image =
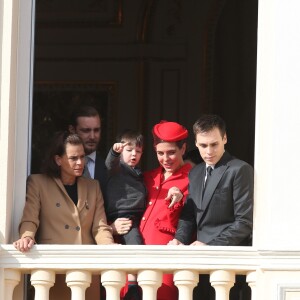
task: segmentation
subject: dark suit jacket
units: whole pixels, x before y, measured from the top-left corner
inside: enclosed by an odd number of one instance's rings
[[[105,198],[106,193],[107,175],[107,169],[105,165],[105,160],[101,157],[99,153],[98,152],[96,153],[95,168],[94,179],[98,180],[104,197]]]
[[[197,240],[210,245],[248,245],[252,234],[253,216],[253,200],[254,178],[253,168],[245,162],[237,159],[225,152],[213,171],[210,179],[203,194],[204,181],[206,169],[206,164],[202,163],[194,167],[189,174],[189,193],[182,212],[180,218],[175,238],[185,244],[190,244],[194,233],[197,232]]]

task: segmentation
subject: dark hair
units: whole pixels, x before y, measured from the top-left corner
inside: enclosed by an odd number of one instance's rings
[[[71,125],[75,127],[78,125],[77,120],[80,117],[94,117],[99,116],[100,120],[101,118],[99,113],[94,107],[90,106],[80,106],[74,110],[71,116],[70,121],[70,125]]]
[[[60,172],[60,168],[57,164],[55,160],[55,155],[62,156],[66,153],[66,146],[67,144],[76,145],[83,145],[83,143],[80,137],[76,134],[70,134],[69,132],[65,131],[60,131],[55,134],[50,143],[50,145],[42,168],[42,172],[52,177],[60,177],[61,173]]]
[[[118,143],[123,142],[128,142],[137,146],[143,148],[144,139],[142,134],[134,130],[128,129],[127,129],[117,136],[116,140]]]
[[[166,141],[162,139],[161,139],[154,134],[153,135],[153,142],[154,148],[157,144],[162,143],[175,143],[178,148],[181,149],[184,144],[186,143],[187,139],[179,140],[181,141],[172,142]]]
[[[222,138],[223,138],[226,133],[226,126],[225,122],[220,116],[212,114],[207,114],[200,116],[200,118],[194,123],[193,127],[193,131],[195,136],[199,133],[208,132],[214,129],[214,128],[218,128],[221,134]]]
[[[183,156],[183,160],[189,160],[193,162],[194,164],[198,164],[202,162],[203,162],[203,160],[200,154],[198,149],[194,149],[187,151]]]

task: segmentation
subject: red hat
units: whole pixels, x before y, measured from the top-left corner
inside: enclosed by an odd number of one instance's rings
[[[163,120],[162,121],[154,126],[152,131],[153,135],[157,136],[158,138],[167,142],[176,142],[187,138],[188,136],[188,131],[186,128],[179,124],[175,122],[170,122]]]

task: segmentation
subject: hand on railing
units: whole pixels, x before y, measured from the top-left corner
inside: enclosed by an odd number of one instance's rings
[[[34,241],[31,237],[24,237],[14,242],[13,243],[14,247],[18,250],[22,252],[26,252],[30,250],[31,249],[35,242]]]
[[[194,246],[198,246],[198,245],[202,246],[206,246],[208,245],[200,241],[195,241],[189,245]]]
[[[182,243],[178,240],[176,239],[172,239],[174,240],[169,241],[167,245],[185,245]],[[197,246],[198,245],[202,246],[206,246],[208,245],[200,241],[195,241],[189,245],[193,246]]]
[[[174,239],[170,241],[169,241],[167,245],[185,245],[179,241],[180,240]]]

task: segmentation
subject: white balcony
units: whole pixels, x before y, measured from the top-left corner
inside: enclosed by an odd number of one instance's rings
[[[161,274],[166,273],[174,273],[174,281],[179,290],[179,300],[185,300],[192,299],[192,293],[199,280],[199,274],[210,274],[210,281],[215,290],[216,300],[228,300],[230,290],[235,281],[235,275],[246,275],[246,280],[252,291],[252,300],[295,299],[300,299],[300,251],[259,251],[251,247],[208,247],[170,246],[123,246],[119,245],[107,246],[51,245],[37,245],[29,252],[25,254],[19,252],[11,245],[1,245],[0,252],[0,299],[12,300],[15,287],[21,282],[22,274],[31,274],[31,282],[35,289],[36,299],[48,299],[49,291],[55,280],[55,274],[67,274],[66,279],[67,285],[71,288],[72,300],[78,300],[85,299],[85,290],[89,286],[92,274],[101,274],[101,281],[106,290],[108,300],[114,300],[119,299],[119,291],[125,283],[127,273],[137,272],[139,285],[143,288],[143,300],[156,300],[156,292],[161,283]]]

